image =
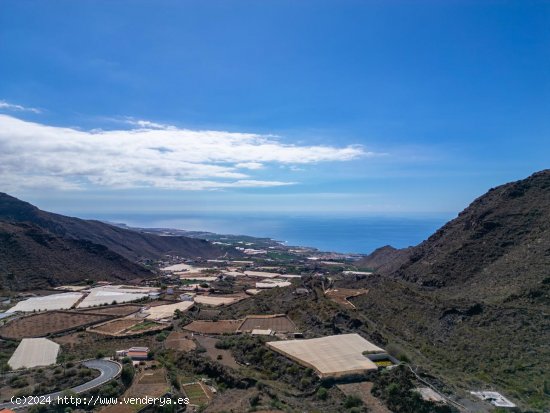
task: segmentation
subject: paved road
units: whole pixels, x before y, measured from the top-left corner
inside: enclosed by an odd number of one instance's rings
[[[72,388],[68,390],[77,394],[83,393],[102,385],[117,377],[121,370],[121,365],[118,363],[110,360],[100,359],[92,359],[94,360],[89,360],[82,363],[86,367],[100,371],[100,375],[88,382]],[[5,408],[14,410],[30,406],[34,404],[32,399],[26,402],[21,402],[20,404],[12,403],[11,402],[0,404],[0,409]],[[67,389],[62,391],[57,392],[42,396],[39,398],[46,399],[55,400],[58,396],[62,396]]]

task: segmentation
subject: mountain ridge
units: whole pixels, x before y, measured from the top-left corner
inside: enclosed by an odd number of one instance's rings
[[[66,238],[81,239],[105,246],[132,261],[137,261],[141,259],[157,259],[166,254],[179,255],[186,258],[216,258],[227,253],[238,255],[236,251],[223,249],[206,241],[182,236],[165,237],[153,234],[138,232],[111,225],[95,220],[85,220],[44,211],[27,202],[23,201],[4,193],[0,193],[0,220],[18,223],[28,222],[38,226],[58,236]]]

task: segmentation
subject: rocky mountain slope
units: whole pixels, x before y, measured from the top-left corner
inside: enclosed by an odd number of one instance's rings
[[[544,170],[522,180],[491,189],[424,242],[410,250],[408,259],[391,272],[383,273],[359,284],[370,289],[369,294],[356,300],[357,306],[377,327],[388,342],[395,342],[406,348],[411,358],[432,366],[460,385],[471,388],[492,387],[502,390],[524,406],[537,410],[550,407],[550,171]]]
[[[389,274],[400,268],[401,265],[407,261],[410,255],[411,248],[397,249],[389,245],[387,245],[377,249],[367,256],[356,262],[356,265],[363,268],[368,268],[373,270],[380,274]]]
[[[200,257],[207,258],[216,258],[228,252],[206,241],[182,236],[163,236],[147,233],[143,233],[110,225],[99,221],[79,219],[43,211],[32,205],[4,193],[0,193],[0,221],[15,223],[29,223],[39,227],[52,234],[66,239],[83,240],[102,245],[132,261],[144,258],[158,258],[166,254],[172,254],[192,258]],[[230,254],[236,254],[236,251],[229,251]]]
[[[0,222],[0,290],[7,290],[16,291],[57,286],[65,283],[78,282],[88,279],[99,280],[124,281],[134,280],[152,277],[153,274],[141,266],[130,261],[102,245],[83,240],[62,238],[31,224]]]

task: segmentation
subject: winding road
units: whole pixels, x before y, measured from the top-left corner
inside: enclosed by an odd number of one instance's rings
[[[29,407],[33,405],[35,400],[42,399],[49,399],[53,401],[59,396],[64,396],[67,390],[74,393],[78,394],[86,392],[102,385],[117,377],[120,374],[122,367],[119,362],[103,359],[92,359],[81,363],[86,367],[100,371],[100,375],[97,377],[85,383],[75,387],[46,395],[38,396],[35,398],[31,397],[27,402],[15,403],[9,402],[0,404],[0,409],[4,408],[14,410]]]

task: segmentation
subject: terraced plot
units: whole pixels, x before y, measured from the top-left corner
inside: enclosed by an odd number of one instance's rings
[[[137,319],[117,319],[103,324],[90,329],[90,331],[99,333],[116,335],[136,325],[143,320]]]
[[[255,329],[266,330],[271,330],[278,333],[283,333],[296,332],[297,329],[294,323],[284,314],[280,314],[278,315],[259,315],[247,316],[238,329],[239,332],[250,332]]]
[[[202,384],[197,382],[197,383],[186,384],[182,386],[183,391],[189,399],[191,405],[199,406],[208,404],[210,400],[209,395]]]
[[[83,309],[78,312],[84,314],[88,313],[109,315],[121,317],[127,316],[133,314],[137,312],[142,308],[138,305],[122,305],[118,306],[112,306],[99,308]]]
[[[369,291],[366,289],[353,289],[339,288],[337,289],[332,289],[325,291],[325,296],[337,303],[345,307],[355,309],[355,305],[348,301],[348,298],[354,297],[366,294]]]
[[[205,305],[213,306],[215,307],[223,305],[229,305],[235,303],[249,297],[245,294],[235,294],[231,295],[199,295],[194,298],[194,302]]]
[[[169,327],[171,325],[164,323],[158,323],[153,321],[138,319],[140,318],[124,318],[111,321],[88,329],[88,331],[99,334],[119,337],[137,335],[143,333],[163,330]]]
[[[235,333],[237,329],[243,320],[224,320],[216,321],[200,320],[196,320],[185,326],[184,329],[190,331],[201,334],[218,334]]]
[[[19,340],[18,339],[34,337],[43,337],[52,334],[56,334],[100,323],[112,318],[113,316],[96,314],[91,314],[63,311],[49,311],[51,312],[41,313],[15,319],[0,328],[0,337]]]
[[[195,350],[196,346],[195,342],[191,339],[186,336],[190,333],[186,333],[173,331],[167,337],[164,344],[166,349],[181,351],[185,352]]]

